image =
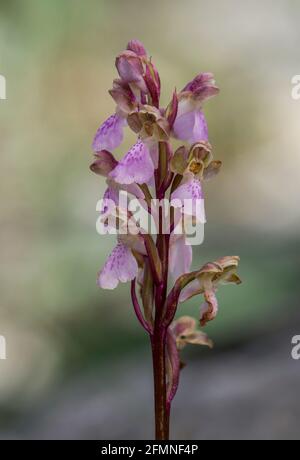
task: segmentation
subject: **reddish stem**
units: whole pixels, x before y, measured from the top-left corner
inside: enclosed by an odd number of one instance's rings
[[[161,262],[161,282],[155,286],[155,317],[153,335],[151,338],[153,362],[154,386],[155,410],[155,422],[156,440],[169,440],[169,408],[167,404],[167,387],[166,364],[166,348],[167,328],[164,324],[165,306],[166,303],[168,276],[169,235],[164,235],[162,231],[163,227],[160,222],[156,245]],[[164,198],[165,191],[162,187],[167,173],[165,162],[166,158],[166,145],[160,141],[159,146],[159,165],[156,174],[156,196],[159,200]],[[160,220],[164,217],[160,216]]]
[[[166,329],[157,324],[154,330],[154,334],[152,340],[153,366],[154,376],[154,386],[155,408],[155,426],[156,440],[168,440],[169,436],[169,430],[168,415],[166,397],[166,375],[165,356],[166,334]]]

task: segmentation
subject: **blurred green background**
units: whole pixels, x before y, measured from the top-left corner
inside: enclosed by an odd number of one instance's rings
[[[105,374],[108,366],[147,351],[148,343],[133,314],[127,285],[112,292],[99,290],[96,285],[96,274],[114,244],[113,238],[97,236],[95,207],[105,188],[104,180],[90,172],[88,167],[92,159],[91,142],[98,126],[114,109],[114,104],[107,91],[116,75],[114,59],[132,37],[142,40],[159,69],[163,87],[162,103],[167,104],[174,88],[180,89],[200,71],[212,71],[222,92],[205,106],[215,157],[225,163],[222,173],[206,187],[206,207],[208,220],[204,245],[194,249],[194,267],[220,256],[237,254],[241,256],[240,274],[244,282],[240,287],[225,287],[219,291],[220,312],[216,321],[207,328],[216,345],[213,355],[225,349],[251,341],[286,321],[299,304],[299,230],[300,218],[299,195],[299,135],[300,103],[291,98],[291,77],[299,72],[300,2],[278,0],[250,1],[154,0],[150,2],[111,0],[1,0],[0,5],[0,71],[7,79],[7,101],[0,101],[0,140],[1,158],[0,181],[1,256],[0,275],[0,333],[7,339],[7,361],[0,361],[0,425],[5,428],[17,418],[42,403],[59,387],[95,369]],[[181,307],[181,312],[197,315],[200,303],[198,298]],[[207,351],[192,349],[184,354],[196,360],[206,359]],[[123,152],[133,139],[128,135]]]

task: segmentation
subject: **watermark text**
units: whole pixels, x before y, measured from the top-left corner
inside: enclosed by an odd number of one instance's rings
[[[293,346],[291,354],[292,358],[292,359],[296,360],[300,360],[300,335],[295,335],[292,339],[291,343],[292,343]]]
[[[204,227],[205,221],[204,199],[173,199],[170,201],[166,199],[159,200],[153,199],[147,202],[143,199],[129,199],[128,194],[122,190],[116,200],[105,198],[98,201],[96,209],[100,214],[96,224],[96,229],[99,235],[109,234],[120,235],[129,235],[148,234],[155,235],[162,234],[185,235],[187,242],[193,245],[199,245],[203,243],[204,239]]]
[[[4,336],[0,335],[0,360],[5,360],[6,358],[6,340]]]
[[[2,75],[0,73],[0,100],[6,100],[6,78]]]
[[[291,82],[293,87],[291,93],[292,99],[296,100],[300,100],[300,75],[295,75],[294,77],[293,75]]]

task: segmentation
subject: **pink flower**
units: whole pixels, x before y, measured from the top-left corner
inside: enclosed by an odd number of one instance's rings
[[[197,322],[194,318],[187,316],[183,316],[172,322],[168,330],[167,339],[166,355],[168,364],[167,369],[168,378],[167,399],[170,404],[175,395],[179,384],[180,369],[182,364],[180,360],[179,352],[189,344],[207,346],[212,349],[213,343],[205,333],[197,329]]]
[[[109,92],[112,97],[116,103],[118,109],[121,113],[125,115],[130,113],[137,109],[137,104],[138,106],[137,100],[130,87],[128,83],[124,82],[120,79],[115,79],[113,82],[113,88]]]
[[[182,207],[182,211],[184,215],[192,216],[196,217],[197,221],[201,223],[205,223],[206,221],[204,203],[204,196],[201,183],[199,179],[195,178],[193,174],[187,174],[183,183],[171,194],[171,200],[175,205],[178,201]]]
[[[187,180],[176,189],[172,194],[171,198],[174,199],[181,199],[179,200],[192,199],[194,200],[199,199],[204,199],[204,196],[201,184],[201,182],[191,174],[190,174],[186,176]]]
[[[191,272],[192,258],[192,246],[203,242],[205,216],[203,182],[215,176],[220,170],[222,162],[213,160],[212,147],[208,141],[208,127],[203,111],[203,101],[219,93],[211,73],[200,73],[178,93],[174,90],[171,101],[167,107],[160,106],[161,84],[159,73],[142,43],[137,40],[131,40],[124,51],[116,59],[116,67],[119,75],[109,92],[116,104],[115,114],[110,116],[99,128],[93,141],[94,159],[90,169],[97,174],[106,178],[107,187],[103,199],[98,201],[96,210],[101,213],[97,220],[96,228],[100,234],[110,233],[117,235],[117,243],[98,274],[97,283],[103,289],[115,289],[119,283],[131,282],[131,295],[134,311],[141,325],[150,336],[153,356],[155,391],[156,423],[156,436],[158,440],[168,439],[168,426],[171,404],[178,387],[180,370],[182,366],[178,352],[188,344],[212,346],[211,340],[197,328],[198,320],[187,316],[175,319],[179,304],[197,295],[203,296],[200,309],[200,324],[204,326],[216,317],[218,311],[217,290],[222,283],[241,283],[237,273],[239,257],[223,257]],[[136,134],[136,142],[119,162],[111,152],[122,143],[125,124]],[[184,142],[172,147],[172,136]]]
[[[117,97],[124,107],[124,100],[125,102],[126,112],[128,107],[128,91],[126,95],[124,89],[126,85],[134,96],[137,102],[144,104],[148,95],[152,106],[159,107],[160,89],[161,84],[159,75],[156,68],[151,59],[147,58],[147,53],[142,43],[137,40],[133,40],[128,43],[126,50],[119,54],[116,60],[116,65],[120,78],[121,86],[122,84],[124,90],[111,93],[116,101],[115,95]]]
[[[128,83],[135,93],[135,90],[139,90],[146,93],[147,91],[147,87],[144,79],[145,71],[142,59],[134,52],[130,50],[126,50],[119,55],[116,59],[116,66],[119,74],[123,82]]]
[[[106,289],[115,289],[120,282],[124,283],[132,280],[137,277],[138,271],[138,265],[135,258],[132,253],[132,251],[128,247],[121,243],[118,243],[108,258],[103,268],[98,275],[98,284],[101,288]]]
[[[187,344],[191,344],[202,345],[207,346],[211,348],[213,347],[213,343],[204,332],[197,330],[197,323],[196,319],[189,316],[183,316],[176,320],[171,324],[171,329],[175,337],[178,350],[183,349]]]
[[[181,93],[186,93],[191,92],[193,99],[199,101],[197,102],[202,102],[218,94],[220,89],[215,85],[214,74],[206,72],[208,73],[200,73],[191,81],[184,87]]]
[[[97,209],[100,213],[100,224],[108,231],[106,232],[113,231],[117,226],[116,222],[117,216],[117,211],[119,203],[119,195],[117,190],[109,186],[105,191],[100,207],[97,206]]]
[[[116,182],[112,179],[108,177],[107,182],[109,188],[114,189],[118,194],[121,192],[126,192],[129,194],[142,201],[145,199],[144,194],[141,189],[138,185],[134,183],[126,185],[126,184],[123,185]]]
[[[119,195],[118,190],[112,187],[108,187],[105,191],[103,198],[102,205],[101,214],[107,214],[107,213],[111,208],[112,204],[113,204],[118,207],[119,201]]]
[[[202,103],[207,99],[219,93],[219,89],[215,86],[215,82],[212,74],[208,73],[198,74],[192,81],[187,84],[178,96],[178,106],[177,115],[173,127],[173,135],[180,140],[187,141],[192,144],[201,141],[208,141],[208,130],[206,120],[202,110]]]
[[[130,40],[127,46],[127,49],[133,52],[137,55],[142,57],[146,57],[147,56],[147,52],[143,44],[139,40],[135,39],[131,40]]]
[[[132,280],[138,276],[138,264],[131,250],[143,257],[147,254],[143,238],[140,234],[131,234],[130,229],[135,226],[133,222],[126,233],[118,235],[118,243],[108,258],[103,268],[98,275],[98,285],[105,289],[112,289],[116,288],[119,282],[125,283]],[[110,225],[109,221],[110,217],[117,217],[119,226],[128,226],[128,214],[127,209],[123,209],[119,194],[120,190],[117,185],[111,182],[104,194],[102,205],[100,212],[104,221],[108,222],[108,226]],[[134,194],[135,190],[130,184],[126,191]]]
[[[200,109],[196,109],[186,112],[185,112],[183,107],[179,104],[178,114],[173,126],[173,132],[175,137],[180,140],[189,142],[191,144],[195,143],[199,141],[208,141],[208,130],[207,123],[205,117],[203,113]]]
[[[239,261],[239,257],[235,256],[227,256],[222,258],[221,258],[214,262],[208,263],[201,268],[197,274],[196,278],[187,287],[183,289],[180,295],[180,302],[183,302],[199,294],[203,294],[205,302],[200,306],[200,322],[202,326],[205,326],[207,322],[212,321],[216,316],[218,312],[218,304],[216,296],[216,292],[220,284],[240,284],[241,280],[236,273]]]
[[[110,174],[110,177],[120,184],[130,184],[134,183],[141,184],[146,183],[153,177],[154,173],[154,166],[151,157],[149,149],[146,144],[139,140],[138,140],[122,159],[116,167]]]
[[[121,116],[117,114],[112,115],[101,125],[96,134],[92,146],[94,151],[99,152],[103,150],[111,151],[115,149],[122,143],[123,139],[123,128],[126,123],[125,119]]]
[[[109,152],[105,150],[101,150],[100,152],[96,152],[94,161],[91,165],[90,168],[93,172],[102,176],[107,177],[110,172],[116,167],[118,163],[115,159],[113,155]]]

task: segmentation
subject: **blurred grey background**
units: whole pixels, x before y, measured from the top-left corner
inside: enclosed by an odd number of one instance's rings
[[[225,163],[222,173],[205,188],[207,219],[205,244],[195,249],[194,268],[221,255],[241,255],[240,273],[244,283],[239,287],[225,287],[219,292],[220,314],[206,329],[216,345],[213,351],[190,348],[184,351],[184,360],[189,364],[183,371],[180,391],[174,403],[173,439],[296,438],[300,415],[299,397],[300,363],[291,359],[291,337],[300,333],[299,298],[299,201],[300,175],[299,135],[300,103],[291,98],[291,77],[299,73],[300,5],[296,0],[212,0],[164,1],[78,0],[1,0],[0,5],[0,73],[7,79],[7,101],[0,101],[0,138],[1,158],[0,181],[1,256],[0,275],[0,332],[7,340],[7,361],[0,361],[0,438],[152,438],[152,381],[149,345],[133,314],[127,285],[110,292],[96,288],[96,274],[114,244],[113,239],[97,236],[95,207],[106,186],[103,180],[89,172],[92,139],[98,126],[114,109],[114,104],[107,92],[116,73],[114,59],[132,37],[142,40],[159,69],[163,86],[163,103],[167,104],[175,86],[179,89],[200,71],[214,72],[221,94],[205,106],[215,157]],[[198,298],[181,307],[180,313],[198,315]],[[133,138],[128,136],[121,156]]]

